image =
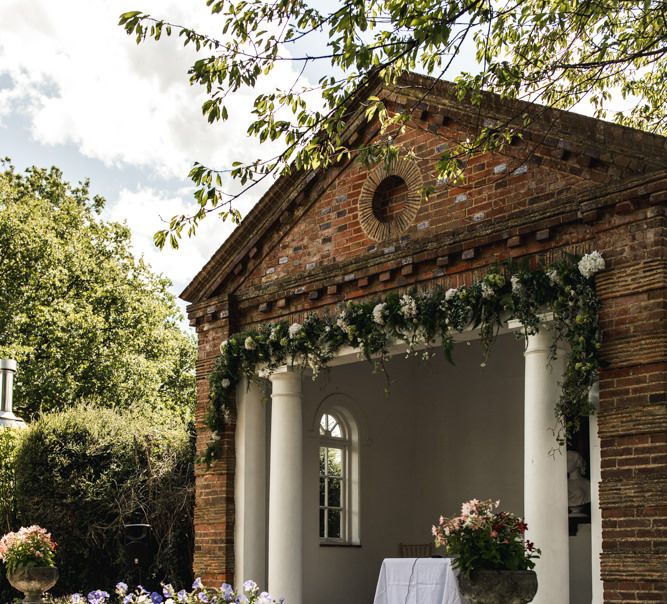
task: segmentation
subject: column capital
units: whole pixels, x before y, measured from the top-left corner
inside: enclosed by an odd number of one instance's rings
[[[301,391],[301,382],[302,372],[301,368],[288,365],[289,366],[283,366],[271,373],[268,377],[272,385],[272,396],[291,395],[300,395]]]
[[[528,335],[526,342],[526,347],[523,355],[526,356],[536,353],[540,353],[541,354],[550,352],[554,341],[554,333],[552,328],[548,325],[542,324],[538,333],[532,335]],[[556,351],[558,356],[562,355],[566,351],[558,342]]]
[[[291,365],[284,365],[272,370],[269,376],[269,379],[273,380],[275,376],[293,375],[301,377],[302,372],[302,368],[297,366]]]

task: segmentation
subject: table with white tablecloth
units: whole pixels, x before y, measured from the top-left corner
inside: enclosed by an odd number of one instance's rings
[[[460,593],[455,572],[452,566],[452,560],[448,558],[392,558],[383,560],[378,581],[374,600],[374,604],[468,604]]]

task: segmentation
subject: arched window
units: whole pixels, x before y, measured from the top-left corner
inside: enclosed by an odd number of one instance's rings
[[[351,418],[337,409],[331,409],[322,414],[319,425],[319,536],[322,543],[358,543],[358,436],[356,428]]]

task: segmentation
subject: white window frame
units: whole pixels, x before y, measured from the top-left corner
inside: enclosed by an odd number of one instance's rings
[[[318,479],[317,483],[318,493],[318,534],[320,545],[356,545],[360,544],[359,530],[359,433],[356,422],[349,411],[341,406],[322,408],[317,416],[317,423],[318,445],[317,449],[318,461]],[[319,461],[322,448],[335,449],[341,450],[341,463],[342,467],[341,480],[341,536],[337,538],[325,537],[320,536],[320,529],[319,525],[321,509],[331,509],[326,498],[323,506],[320,502],[319,492],[322,475],[319,471]],[[336,420],[342,431],[342,438],[319,434],[320,424],[325,415],[331,416]],[[325,517],[325,536],[327,531],[327,522]]]

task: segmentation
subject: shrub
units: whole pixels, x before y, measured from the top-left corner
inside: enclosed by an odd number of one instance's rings
[[[14,468],[15,464],[14,460],[20,433],[20,429],[12,428],[0,428],[0,535],[10,531],[15,527],[16,521],[16,515],[14,493],[14,485],[15,479]]]
[[[192,432],[185,423],[172,413],[147,409],[118,411],[87,406],[79,406],[67,411],[43,416],[24,433],[16,455],[16,503],[19,522],[48,527],[59,544],[58,562],[60,577],[54,593],[69,593],[101,587],[111,588],[120,577],[151,583],[163,580],[181,584],[191,581],[192,521],[194,482],[193,471],[194,454]],[[149,568],[139,571],[124,550],[124,525],[130,523],[150,523],[154,559]]]

